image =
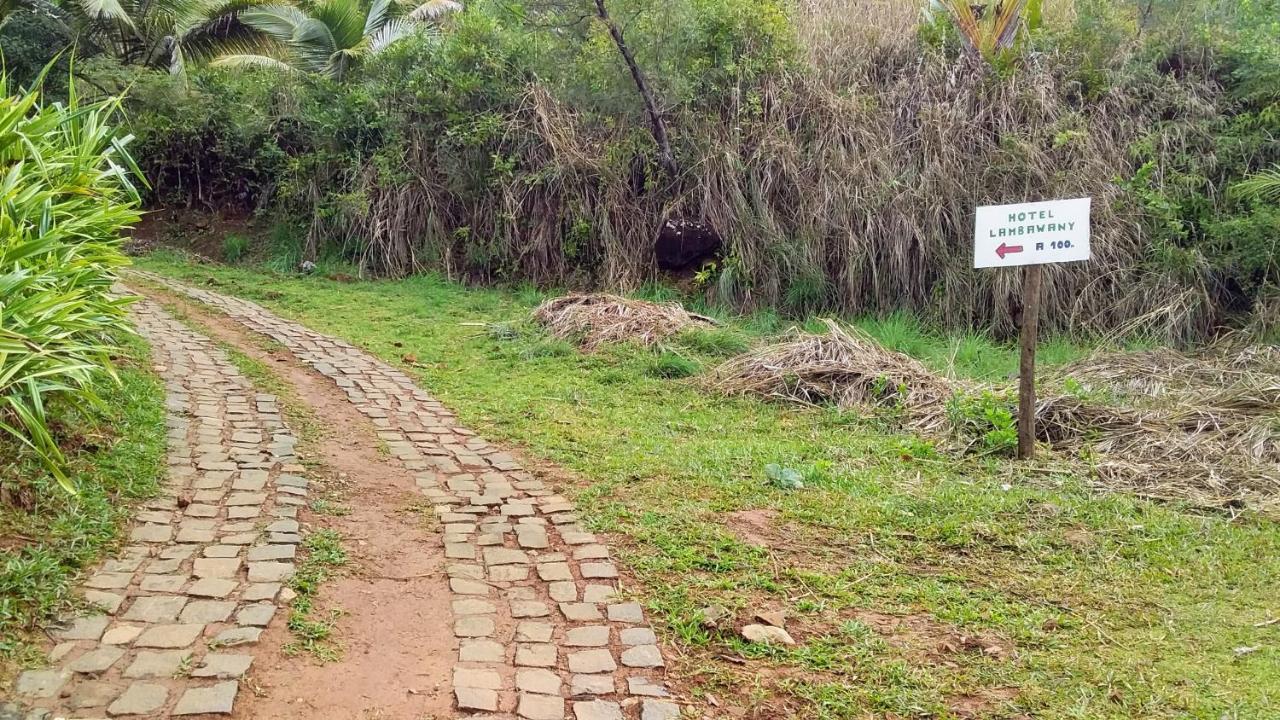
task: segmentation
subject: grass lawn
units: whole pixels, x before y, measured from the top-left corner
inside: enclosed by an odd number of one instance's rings
[[[413,374],[475,430],[572,471],[571,488],[590,527],[612,534],[633,574],[632,590],[652,611],[656,626],[677,649],[669,656],[678,681],[703,701],[764,718],[1280,718],[1280,623],[1267,623],[1280,615],[1280,532],[1273,521],[1250,516],[1234,518],[1091,491],[1073,477],[997,459],[948,459],[872,417],[717,397],[688,380],[664,379],[671,362],[650,351],[618,346],[589,356],[528,329],[522,321],[543,296],[534,291],[469,290],[428,276],[393,282],[337,282],[237,268],[192,265],[158,254],[140,265],[247,298],[366,348]],[[905,318],[860,323],[871,334],[944,372],[987,379],[1003,378],[1016,368],[1016,351],[978,337],[940,338]],[[786,610],[795,647],[748,644],[734,630],[758,611]],[[772,462],[799,470],[806,479],[803,491],[778,490],[765,481],[764,467]],[[750,341],[785,326],[774,317],[728,320],[729,330]],[[701,367],[712,364],[720,347],[692,343],[677,352]],[[1084,352],[1067,342],[1053,342],[1041,357],[1051,365]],[[719,605],[732,615],[715,628],[704,622],[704,609]],[[506,323],[501,333],[466,323]]]
[[[150,369],[149,350],[141,339],[129,338],[117,362],[121,385],[104,382],[96,390],[103,404],[96,408],[52,407],[78,494],[69,495],[41,469],[38,463],[11,440],[0,443],[0,589],[0,678],[21,666],[40,662],[42,655],[31,641],[37,628],[78,607],[74,584],[81,571],[92,566],[103,554],[120,543],[120,529],[136,501],[155,495],[165,468],[164,389]]]

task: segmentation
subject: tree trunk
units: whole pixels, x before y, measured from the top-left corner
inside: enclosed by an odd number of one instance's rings
[[[644,104],[649,121],[651,132],[659,150],[659,162],[671,180],[678,176],[678,168],[671,146],[665,122],[657,106],[656,101],[643,72],[639,66],[632,51],[626,43],[621,30],[612,19],[608,12],[604,0],[594,0],[598,18],[605,25],[629,69],[635,84]]]

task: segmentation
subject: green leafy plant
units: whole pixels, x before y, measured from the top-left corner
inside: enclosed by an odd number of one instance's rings
[[[982,454],[1010,454],[1017,448],[1017,421],[1008,398],[988,391],[976,396],[956,396],[948,403],[947,412],[953,428],[958,435],[971,441],[971,448]]]
[[[42,103],[38,90],[10,96],[7,79],[0,74],[0,430],[37,453],[50,473],[69,491],[74,490],[63,469],[63,456],[48,416],[49,403],[68,397],[80,402],[94,402],[91,385],[104,375],[111,376],[112,332],[128,332],[123,309],[130,300],[111,295],[116,269],[129,263],[120,250],[120,231],[138,221],[138,195],[130,176],[140,176],[125,147],[131,138],[117,136],[109,122],[120,104],[116,99],[81,105],[73,92],[68,103]]]
[[[784,467],[774,462],[765,466],[764,470],[768,483],[775,488],[786,490],[795,490],[804,488],[804,476],[801,472],[789,467]]]

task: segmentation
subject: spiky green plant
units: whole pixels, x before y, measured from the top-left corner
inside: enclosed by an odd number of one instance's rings
[[[111,296],[115,270],[128,263],[120,248],[120,230],[138,221],[138,194],[130,178],[140,176],[125,147],[131,138],[117,136],[109,123],[120,102],[115,99],[81,105],[73,94],[67,103],[42,103],[38,89],[10,96],[7,79],[0,74],[0,431],[31,449],[65,488],[72,490],[63,468],[63,457],[50,425],[49,404],[58,399],[79,403],[93,402],[92,383],[111,374],[112,332],[127,331],[124,310],[127,299]]]
[[[949,14],[968,48],[989,61],[1014,46],[1024,29],[1033,29],[1041,23],[1042,0],[1000,0],[993,4],[973,4],[968,0],[937,0]]]

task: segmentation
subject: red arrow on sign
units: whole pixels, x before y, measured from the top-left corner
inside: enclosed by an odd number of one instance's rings
[[[1002,242],[1000,246],[995,250],[1000,259],[1004,259],[1007,254],[1018,253],[1023,252],[1024,248],[1020,245],[1008,245]]]

